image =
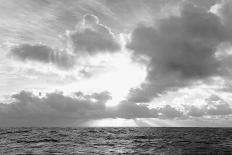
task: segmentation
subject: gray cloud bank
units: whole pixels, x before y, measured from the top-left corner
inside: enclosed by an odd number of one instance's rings
[[[11,97],[14,101],[10,103],[6,104],[2,103],[0,105],[0,124],[6,126],[53,126],[58,125],[65,126],[75,122],[84,122],[88,120],[107,118],[123,118],[127,119],[146,118],[173,119],[185,119],[191,117],[216,116],[228,115],[232,115],[232,109],[229,104],[217,96],[213,96],[206,100],[206,105],[200,108],[193,106],[184,106],[184,110],[181,110],[168,105],[161,107],[153,108],[149,108],[145,105],[138,105],[134,103],[124,102],[115,107],[106,107],[106,102],[112,98],[108,92],[95,93],[88,95],[84,94],[80,92],[75,93],[72,97],[66,96],[60,92],[49,93],[44,96],[37,96],[32,94],[31,92],[22,91],[17,94],[12,95]],[[75,124],[78,126],[79,124]]]
[[[65,51],[61,51],[53,49],[48,46],[40,44],[31,45],[29,44],[20,44],[22,45],[14,46],[11,50],[11,51],[10,55],[16,58],[21,61],[26,61],[30,60],[31,61],[35,61],[45,63],[49,63],[53,64],[58,67],[62,69],[68,69],[74,67],[75,63],[75,58],[73,55],[69,54]]]
[[[127,48],[133,50],[136,60],[140,59],[141,56],[146,56],[151,59],[148,66],[148,75],[145,83],[143,83],[141,89],[133,89],[130,94],[129,100],[135,102],[148,102],[159,94],[171,89],[175,89],[192,84],[195,80],[203,80],[209,77],[216,76],[221,76],[226,71],[222,64],[223,60],[217,59],[215,55],[218,50],[218,46],[223,43],[227,43],[231,44],[232,39],[231,26],[228,21],[228,16],[223,16],[225,19],[201,7],[187,1],[180,4],[180,15],[172,15],[158,21],[156,27],[146,26],[139,26],[132,32],[131,41],[127,44]],[[225,10],[223,6],[219,11]]]
[[[35,43],[37,44],[28,44],[26,43],[15,46],[12,47],[10,51],[10,55],[18,60],[25,62],[30,61],[34,61],[47,64],[49,63],[54,65],[61,69],[72,69],[75,65],[77,60],[77,56],[81,56],[87,53],[91,55],[97,53],[112,52],[119,51],[121,46],[117,40],[115,36],[110,30],[110,28],[104,25],[99,23],[99,18],[93,15],[88,14],[82,17],[84,18],[77,24],[75,31],[70,31],[70,33],[67,37],[67,44],[71,44],[72,48],[68,50],[54,49],[46,45]]]

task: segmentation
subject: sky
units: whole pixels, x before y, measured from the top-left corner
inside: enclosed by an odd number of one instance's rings
[[[124,127],[143,127],[231,127],[232,121],[232,26],[232,1],[228,0],[19,0],[0,0],[0,117],[0,126],[72,126],[77,127],[82,126],[99,127],[103,126]]]

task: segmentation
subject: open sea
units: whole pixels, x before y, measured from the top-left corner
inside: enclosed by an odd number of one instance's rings
[[[190,154],[194,155],[199,154],[209,154],[228,155],[232,154],[232,128],[0,128],[0,153],[4,155],[27,154],[55,155],[64,154],[82,154],[86,155],[97,154],[146,154],[169,155]]]

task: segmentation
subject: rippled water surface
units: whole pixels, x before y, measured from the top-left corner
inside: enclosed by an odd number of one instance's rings
[[[164,154],[172,155],[179,154],[228,154],[232,154],[232,128],[0,128],[0,153],[3,154]]]

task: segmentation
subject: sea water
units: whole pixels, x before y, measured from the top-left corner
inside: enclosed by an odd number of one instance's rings
[[[227,155],[232,154],[232,128],[0,128],[0,153],[4,155],[10,154],[39,154],[43,155],[50,154],[105,154],[155,154],[159,155],[192,154],[216,154],[221,155],[225,154]]]

